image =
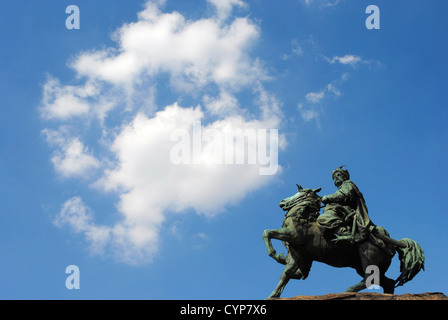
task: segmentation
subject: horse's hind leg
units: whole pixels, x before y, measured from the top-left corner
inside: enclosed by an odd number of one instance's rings
[[[360,282],[348,288],[347,288],[346,292],[358,292],[367,288],[366,284],[367,276],[368,276],[366,273],[367,264],[366,262],[362,262],[362,265],[357,268],[356,269],[357,273],[363,278]]]
[[[359,283],[352,286],[347,289],[347,292],[357,292],[367,288],[367,280],[373,275],[375,280],[375,274],[372,272],[378,272],[377,279],[378,283],[373,283],[382,287],[385,293],[394,293],[395,281],[385,276],[385,273],[390,265],[391,259],[385,256],[383,252],[377,247],[366,242],[359,246],[360,260],[360,265],[356,269],[357,273],[364,278]]]
[[[380,286],[383,288],[384,292],[385,293],[390,294],[394,294],[395,285],[395,281],[394,280],[387,277],[383,274],[382,273],[380,280]]]
[[[346,292],[358,292],[366,288],[366,285],[365,278],[358,283],[348,288],[347,288]]]
[[[358,292],[362,290],[366,289],[366,281],[367,277],[366,273],[366,269],[369,264],[369,261],[365,254],[364,255],[365,251],[364,250],[360,250],[360,263],[356,269],[357,273],[363,278],[360,282],[346,289],[346,292]]]
[[[383,263],[380,266],[380,281],[379,285],[383,288],[384,292],[385,293],[389,294],[393,294],[395,289],[395,280],[391,279],[384,275],[387,271],[391,263],[391,257],[386,256]]]
[[[395,281],[385,276],[384,272],[379,271],[381,272],[379,280],[379,285],[383,288],[384,292],[385,293],[392,294],[394,293],[395,285]],[[369,275],[365,274],[366,273],[362,270],[358,271],[359,274],[365,278],[358,283],[350,287],[345,291],[347,292],[358,292],[362,290],[367,288],[366,281],[366,280]]]

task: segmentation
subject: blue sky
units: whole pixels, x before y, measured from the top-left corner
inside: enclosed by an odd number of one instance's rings
[[[372,221],[386,228],[394,239],[413,238],[425,249],[426,270],[395,293],[446,292],[448,283],[445,276],[448,219],[445,213],[447,146],[447,29],[444,22],[448,4],[442,1],[417,1],[287,0],[104,1],[5,1],[0,2],[1,75],[0,160],[0,190],[2,197],[0,232],[1,299],[264,299],[275,287],[284,268],[268,257],[261,235],[264,229],[280,228],[284,214],[278,206],[279,200],[296,193],[296,183],[313,188],[322,187],[321,196],[335,192],[330,172],[344,163],[366,199]],[[204,127],[222,131],[225,125],[243,129],[278,129],[278,171],[272,175],[259,175],[260,165],[173,165],[168,155],[173,145],[168,136],[178,128],[188,129],[199,119]],[[352,269],[337,269],[315,262],[306,281],[291,280],[282,296],[341,292],[360,280]],[[65,267],[76,264],[81,272],[80,290],[65,289]],[[372,3],[380,8],[380,30],[367,30],[365,8]],[[75,3],[80,9],[80,30],[67,30],[65,8]],[[397,256],[387,274],[394,279],[400,274]],[[278,252],[284,251],[280,242],[274,242]]]

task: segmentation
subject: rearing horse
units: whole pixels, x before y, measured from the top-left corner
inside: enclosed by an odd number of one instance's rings
[[[370,275],[368,267],[372,265],[377,266],[379,271],[379,284],[383,289],[385,293],[393,293],[395,288],[411,280],[424,266],[424,254],[422,248],[413,240],[406,238],[397,241],[391,238],[385,229],[373,225],[370,230],[371,234],[367,240],[353,245],[347,244],[338,244],[327,240],[323,235],[316,222],[321,206],[320,197],[317,193],[322,189],[304,189],[298,185],[298,193],[281,201],[280,206],[286,213],[281,229],[264,230],[262,237],[267,247],[268,255],[279,263],[284,264],[285,268],[277,286],[268,298],[279,298],[290,279],[305,279],[308,275],[313,261],[319,261],[334,267],[351,267],[363,278],[360,282],[348,288],[346,292],[357,292],[366,288],[366,279]],[[395,252],[399,253],[401,264],[400,268],[401,274],[395,281],[385,276]],[[287,250],[286,258],[283,253],[277,254],[270,239],[282,240]]]

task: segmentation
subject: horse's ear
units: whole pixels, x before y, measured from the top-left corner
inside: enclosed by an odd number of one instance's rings
[[[322,188],[316,188],[318,189],[313,189],[313,192],[316,193],[320,192]]]
[[[303,190],[302,186],[297,184],[296,184],[298,188],[299,191]]]

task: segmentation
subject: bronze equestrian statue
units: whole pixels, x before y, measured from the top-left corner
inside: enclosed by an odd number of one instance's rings
[[[376,266],[379,271],[379,284],[383,289],[385,293],[393,293],[395,288],[411,280],[424,266],[425,257],[422,249],[418,243],[413,240],[406,238],[397,241],[391,238],[385,229],[376,225],[370,220],[363,195],[351,180],[347,170],[340,167],[332,172],[332,177],[338,190],[334,194],[321,197],[317,194],[321,189],[305,189],[299,186],[296,194],[281,201],[280,206],[286,213],[281,229],[264,230],[263,237],[269,256],[286,267],[277,286],[268,298],[279,298],[289,279],[306,279],[309,273],[313,261],[319,261],[334,267],[351,267],[363,278],[360,282],[348,288],[346,292],[357,292],[366,288],[366,280],[370,275],[368,266]],[[391,263],[392,257],[398,252],[401,263],[400,270],[402,274],[395,280],[388,278],[385,274]],[[277,239],[282,241],[287,250],[286,257],[283,253],[277,254],[270,239]],[[326,207],[321,215],[320,211],[322,202]]]

